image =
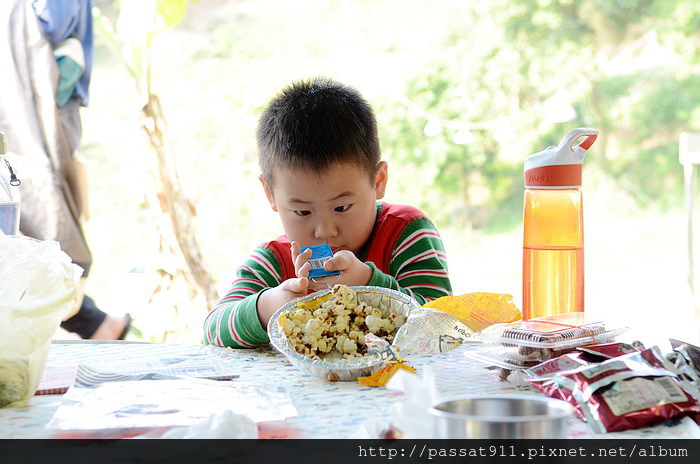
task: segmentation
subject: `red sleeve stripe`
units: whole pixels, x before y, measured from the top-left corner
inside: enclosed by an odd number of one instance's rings
[[[417,270],[404,273],[397,276],[397,280],[403,279],[416,276],[428,276],[443,277],[448,278],[448,272],[443,269],[437,269],[435,270]]]
[[[228,319],[228,324],[229,332],[231,336],[240,346],[245,347],[253,347],[254,345],[244,342],[236,331],[234,323],[235,308],[231,313]]]
[[[256,277],[260,282],[264,282],[264,280],[260,273],[255,270],[254,269],[244,265],[242,265],[241,268],[247,271]]]
[[[397,271],[397,275],[401,275],[401,270],[408,265],[413,264],[420,261],[437,257],[440,258],[440,253],[437,253],[435,250],[431,249],[417,255],[411,259],[403,262]]]
[[[214,316],[214,311],[211,311],[205,318],[205,319],[204,323],[205,327],[210,328],[211,326],[211,321],[213,314]],[[205,344],[210,344],[214,341],[211,335],[210,330],[206,330],[205,333]]]
[[[262,281],[257,279],[245,278],[239,278],[241,279],[237,279],[233,282],[237,285],[241,285],[239,284],[244,283],[252,284],[256,286],[266,287],[266,283]]]
[[[424,238],[431,237],[439,238],[439,234],[435,230],[425,228],[427,229],[420,229],[414,232],[410,235],[397,247],[396,247],[392,253],[392,257],[398,256],[401,253],[417,242]]]
[[[437,290],[446,295],[448,294],[444,288],[438,285],[428,284],[417,284],[413,285],[409,285],[404,288],[410,288],[414,289],[421,288],[427,288]],[[423,296],[426,297],[427,299],[427,296]]]
[[[277,282],[281,282],[281,277],[269,260],[264,257],[260,253],[254,252],[251,256],[251,258],[261,264],[277,281]]]

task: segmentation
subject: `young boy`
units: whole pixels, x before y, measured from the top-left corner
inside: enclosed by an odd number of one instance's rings
[[[340,271],[338,283],[351,286],[366,285],[396,289],[411,296],[421,303],[451,294],[445,252],[440,236],[431,221],[416,208],[379,202],[384,196],[388,178],[387,162],[380,160],[380,149],[375,117],[370,104],[354,89],[324,77],[291,84],[270,102],[260,119],[257,134],[262,186],[272,209],[279,214],[285,235],[258,246],[239,269],[230,291],[214,307],[205,320],[204,342],[221,346],[252,347],[270,342],[265,329],[272,314],[289,301],[327,287],[309,279],[311,249],[300,254],[300,247],[329,243],[334,255],[323,265],[327,271]]]

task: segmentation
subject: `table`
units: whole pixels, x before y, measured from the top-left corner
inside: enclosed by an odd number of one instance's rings
[[[92,341],[53,342],[49,352],[48,367],[81,363],[118,357],[122,359],[152,358],[164,353],[198,353],[215,354],[225,366],[234,368],[239,377],[234,382],[262,383],[286,388],[299,415],[287,420],[260,424],[260,438],[358,438],[363,423],[370,418],[376,417],[388,420],[390,407],[395,403],[403,400],[403,393],[383,387],[366,387],[354,382],[329,383],[302,373],[286,361],[285,357],[269,348],[236,350],[200,345],[175,345],[120,342],[96,343]],[[464,356],[467,348],[463,346],[450,352],[436,355],[410,354],[407,359],[420,375],[426,366],[431,366],[438,380],[438,389],[441,395],[476,394],[508,394],[541,395],[530,386],[500,381],[496,371],[486,369],[484,364]],[[62,401],[62,395],[34,396],[28,407],[0,409],[0,433],[3,438],[51,438],[52,432],[44,428]],[[602,435],[595,435],[582,420],[572,417],[569,421],[569,438],[626,439],[653,438],[700,438],[700,428],[691,420]]]

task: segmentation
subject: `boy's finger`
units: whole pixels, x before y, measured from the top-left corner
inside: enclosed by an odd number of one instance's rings
[[[298,254],[297,254],[296,258],[292,258],[296,269],[299,270],[304,264],[308,262],[308,259],[311,257],[312,251],[308,249],[303,252]]]
[[[324,269],[328,271],[340,271],[348,268],[351,264],[353,259],[356,259],[353,253],[347,250],[341,250],[336,253],[333,257],[324,262]]]
[[[284,281],[279,287],[288,292],[300,294],[304,294],[307,292],[309,284],[309,279],[306,277],[300,277],[296,278],[291,278]]]
[[[307,260],[297,271],[297,277],[302,278],[308,278],[310,272],[311,266],[311,265]]]
[[[299,254],[300,247],[297,241],[292,241],[290,245],[292,261],[295,262]]]
[[[309,281],[307,277],[299,277],[301,278],[294,279],[293,287],[293,291],[297,293],[304,293],[308,290]]]

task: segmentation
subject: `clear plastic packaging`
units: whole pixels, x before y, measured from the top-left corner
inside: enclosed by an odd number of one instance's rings
[[[612,342],[620,334],[625,332],[629,328],[611,326],[601,319],[582,312],[576,312],[543,317],[511,323],[493,325],[481,331],[473,337],[473,341],[480,341],[484,346],[480,347],[478,354],[482,359],[491,352],[502,362],[500,367],[517,368],[528,367],[558,356],[582,346]],[[505,366],[507,360],[511,360]]]
[[[41,241],[19,236],[8,236],[0,233],[0,330],[0,407],[21,407],[26,405],[36,390],[45,368],[51,337],[72,305],[76,286],[82,272],[60,248],[56,241]]]

